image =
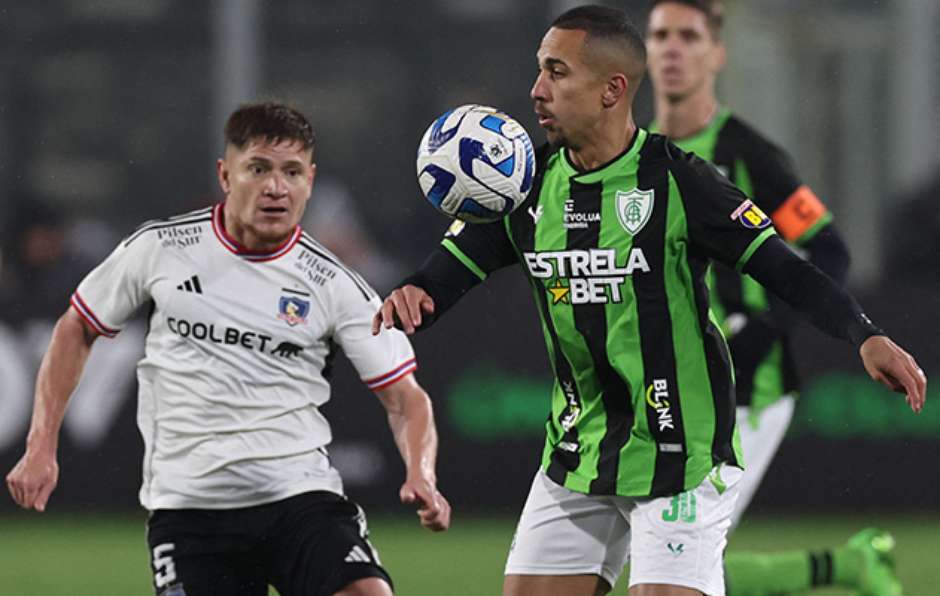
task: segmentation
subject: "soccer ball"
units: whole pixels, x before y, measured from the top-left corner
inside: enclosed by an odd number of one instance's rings
[[[531,141],[524,128],[508,115],[493,108],[479,105],[465,105],[446,112],[431,123],[420,143],[417,156],[417,169],[418,181],[424,195],[433,206],[446,215],[471,223],[491,222],[505,217],[522,203],[531,189],[535,170],[535,159]]]

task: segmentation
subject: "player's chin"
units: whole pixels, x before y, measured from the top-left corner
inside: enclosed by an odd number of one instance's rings
[[[285,218],[283,220],[273,221],[266,221],[260,222],[255,226],[255,230],[258,237],[264,241],[270,243],[279,243],[287,240],[290,236],[296,226],[296,222],[291,219]]]

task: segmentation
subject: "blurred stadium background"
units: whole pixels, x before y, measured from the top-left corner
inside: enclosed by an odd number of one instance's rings
[[[51,328],[79,279],[139,222],[209,204],[220,197],[213,172],[225,116],[241,101],[262,97],[284,98],[311,115],[319,135],[317,183],[306,220],[308,228],[383,291],[420,262],[447,224],[422,201],[414,178],[414,150],[428,121],[446,108],[469,102],[497,105],[517,117],[539,139],[527,94],[535,71],[534,51],[549,20],[574,2],[559,0],[271,0],[51,0],[0,5],[0,355],[0,469],[5,474],[21,454],[31,408],[32,381]],[[940,277],[940,3],[930,0],[731,0],[726,38],[731,58],[720,83],[720,98],[793,153],[802,175],[832,209],[853,253],[851,284],[872,318],[915,354],[929,375],[939,370]],[[422,533],[396,498],[402,470],[380,407],[340,361],[328,415],[335,427],[334,457],[351,496],[368,508],[376,542],[403,594],[497,594],[504,556],[540,452],[549,381],[546,356],[527,286],[519,273],[507,270],[476,291],[433,329],[416,340],[421,380],[435,400],[441,443],[439,485],[455,506],[454,528],[444,537]],[[940,396],[933,387],[924,414],[912,417],[901,400],[868,382],[851,349],[803,325],[797,332],[806,385],[789,435],[731,548],[801,548],[841,542],[858,527],[879,524],[897,533],[901,574],[909,595],[939,593],[940,512],[936,478],[940,444]],[[141,353],[143,324],[100,346],[67,415],[60,446],[61,479],[47,515],[20,513],[7,496],[0,497],[0,595],[149,594],[143,511],[136,506],[142,445],[136,431],[133,364]],[[648,85],[640,95],[637,118],[644,125],[651,116]],[[642,24],[645,1],[621,2]]]

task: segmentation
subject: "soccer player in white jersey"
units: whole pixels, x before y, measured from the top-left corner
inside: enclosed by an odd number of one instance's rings
[[[369,540],[363,510],[343,495],[342,482],[326,454],[332,430],[318,408],[330,399],[330,386],[323,374],[334,344],[342,348],[363,380],[387,410],[390,427],[407,469],[399,498],[415,505],[422,525],[437,532],[449,527],[450,505],[435,487],[437,439],[430,400],[413,376],[416,365],[411,345],[403,333],[371,335],[371,320],[380,303],[371,287],[297,226],[315,181],[314,135],[308,120],[294,109],[273,102],[245,105],[231,115],[225,127],[226,150],[216,167],[226,199],[221,205],[142,225],[84,279],[71,298],[71,308],[59,319],[38,375],[34,411],[25,453],[7,477],[8,489],[19,506],[44,511],[58,480],[57,439],[68,399],[76,386],[93,343],[98,336],[113,337],[142,305],[150,310],[145,356],[138,365],[139,394],[138,423],[145,445],[140,503],[149,510],[148,533],[155,592],[161,596],[203,595],[264,596],[272,584],[282,596],[317,594],[372,596],[392,594],[391,581]]]

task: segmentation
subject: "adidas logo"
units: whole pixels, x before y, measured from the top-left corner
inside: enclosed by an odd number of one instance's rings
[[[349,553],[344,560],[344,561],[349,563],[354,562],[370,563],[372,562],[370,558],[360,546],[356,545],[352,547]]]
[[[198,294],[202,294],[203,293],[198,277],[194,275],[189,279],[182,283],[178,285],[176,289],[187,292],[194,292]]]

